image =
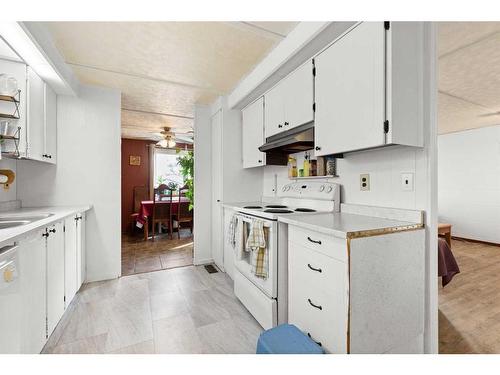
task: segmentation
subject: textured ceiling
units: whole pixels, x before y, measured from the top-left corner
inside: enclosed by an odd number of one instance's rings
[[[212,102],[217,96],[228,93],[260,60],[296,26],[296,22],[101,22],[45,22],[58,48],[81,82],[120,89],[122,93],[122,135],[126,137],[151,138],[165,125],[181,132],[192,127],[195,103],[207,104]]]
[[[487,126],[500,124],[500,22],[444,22],[439,24],[438,43],[439,65],[439,82],[438,125],[440,134]]]

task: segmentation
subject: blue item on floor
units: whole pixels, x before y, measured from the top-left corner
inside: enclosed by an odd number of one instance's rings
[[[287,324],[283,324],[265,331],[261,334],[258,340],[256,354],[324,354],[324,350],[310,338],[298,329],[295,325]]]

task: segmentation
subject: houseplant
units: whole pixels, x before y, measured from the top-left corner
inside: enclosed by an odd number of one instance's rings
[[[186,195],[190,202],[189,209],[192,210],[194,206],[194,155],[193,151],[188,151],[186,154],[178,156],[177,163],[180,167],[180,172],[183,176],[185,187],[187,188]],[[178,153],[181,151],[177,151]]]

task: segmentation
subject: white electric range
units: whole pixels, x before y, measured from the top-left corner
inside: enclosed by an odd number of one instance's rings
[[[308,180],[309,181],[287,183],[278,193],[272,203],[258,202],[237,203],[232,205],[240,222],[248,233],[254,220],[262,220],[264,225],[267,229],[268,237],[266,241],[269,260],[268,277],[264,279],[257,277],[252,273],[251,261],[249,253],[242,259],[235,260],[234,288],[235,294],[261,325],[265,329],[287,322],[288,268],[288,228],[286,224],[279,222],[279,217],[297,214],[315,214],[329,212],[340,212],[340,184]]]

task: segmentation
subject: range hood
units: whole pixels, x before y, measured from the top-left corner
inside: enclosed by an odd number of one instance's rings
[[[269,157],[269,154],[282,155],[287,155],[293,153],[309,150],[314,148],[314,122],[310,122],[289,130],[266,138],[266,143],[259,147],[260,152],[265,152]]]

